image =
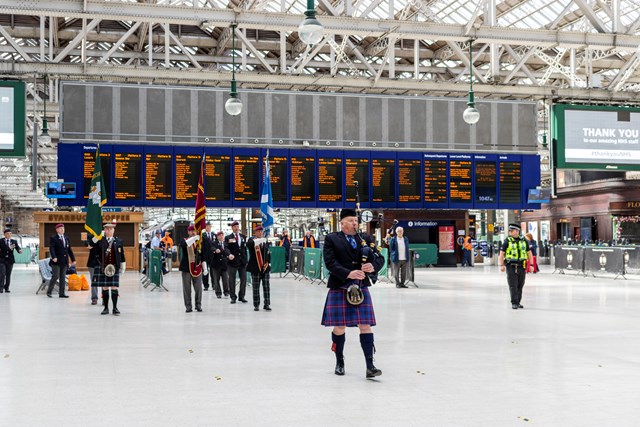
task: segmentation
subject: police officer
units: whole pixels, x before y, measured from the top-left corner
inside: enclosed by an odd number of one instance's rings
[[[358,327],[360,331],[360,341],[366,363],[366,378],[372,378],[381,375],[381,371],[373,365],[374,337],[371,329],[376,323],[371,296],[367,287],[376,281],[378,271],[383,267],[384,259],[378,252],[370,236],[357,234],[358,228],[358,220],[356,211],[352,209],[343,209],[340,214],[341,231],[332,233],[326,236],[323,251],[324,261],[330,274],[327,284],[329,289],[322,318],[322,325],[333,327],[332,338],[333,343],[332,348],[336,356],[335,375],[345,375],[343,352],[344,348],[346,327]],[[353,284],[358,284],[363,295],[364,299],[359,305],[352,305],[347,298],[347,288]],[[365,250],[362,244],[363,239],[370,254],[363,263],[363,254]]]
[[[499,263],[501,272],[507,271],[507,277],[510,293],[512,309],[525,308],[520,304],[522,297],[522,291],[525,281],[527,260],[531,258],[532,254],[527,241],[520,236],[521,227],[517,224],[511,223],[508,230],[509,236],[502,245],[500,250]]]

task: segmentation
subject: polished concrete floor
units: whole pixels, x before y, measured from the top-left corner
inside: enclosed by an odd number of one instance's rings
[[[168,293],[151,292],[139,285],[137,272],[126,272],[118,316],[100,316],[101,307],[89,305],[88,292],[72,292],[67,300],[35,293],[39,279],[37,268],[15,267],[11,294],[0,294],[0,426],[472,426],[638,426],[640,420],[640,279],[618,280],[552,274],[548,266],[526,280],[522,310],[511,310],[505,278],[495,267],[419,270],[416,279],[421,288],[397,289],[389,283],[379,283],[372,291],[378,322],[374,329],[377,349],[376,364],[384,373],[375,381],[364,379],[365,365],[355,329],[347,332],[345,377],[333,375],[334,357],[330,350],[330,331],[320,325],[326,288],[289,278],[272,277],[272,312],[254,312],[251,303],[233,305],[209,291],[204,293],[203,313],[185,313],[177,271],[167,276]]]

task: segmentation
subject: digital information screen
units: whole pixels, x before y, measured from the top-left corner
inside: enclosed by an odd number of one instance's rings
[[[449,171],[450,176],[449,180],[450,196],[450,201],[453,203],[472,203],[472,189],[473,185],[472,178],[472,161],[470,160],[455,158],[451,156]]]
[[[435,155],[427,157],[425,155],[424,164],[424,201],[427,203],[447,204],[447,155]]]
[[[291,202],[313,202],[315,199],[315,157],[297,157],[291,156]]]
[[[288,194],[287,192],[289,183],[287,157],[283,156],[279,156],[270,156],[269,160],[271,176],[272,196],[274,202],[284,202],[288,201]]]
[[[500,204],[515,204],[520,205],[521,201],[521,166],[520,162],[500,161]]]
[[[15,96],[13,87],[0,87],[0,150],[13,150],[14,148],[15,131],[14,126],[14,98]]]
[[[497,194],[496,162],[491,161],[475,160],[475,187],[476,201],[479,203],[495,203]]]
[[[343,203],[343,176],[342,172],[343,160],[342,158],[318,157],[318,202],[328,202]]]
[[[347,202],[355,202],[355,190],[354,181],[358,181],[359,185],[359,194],[361,203],[365,203],[369,202],[369,158],[346,158],[345,163],[346,199]]]
[[[259,164],[260,160],[259,156],[235,155],[234,158],[234,199],[237,201],[258,201],[260,192],[259,183]]]
[[[114,185],[115,195],[114,193],[115,200],[142,200],[142,153],[115,153],[115,178]]]
[[[217,156],[206,155],[205,160],[205,199],[213,201],[231,201],[231,155],[215,155]]]
[[[172,163],[173,159],[171,154],[157,154],[147,153],[145,156],[145,200],[172,200]]]
[[[413,202],[421,202],[420,187],[420,179],[421,175],[420,170],[421,166],[421,160],[417,159],[398,159],[398,183],[399,187],[398,198],[398,202],[402,203]]]
[[[96,151],[83,151],[83,176],[85,193],[84,195],[84,199],[88,199],[88,195],[90,191],[92,177],[95,166],[95,159]],[[111,153],[107,152],[100,152],[101,165],[101,169],[107,197],[110,197],[111,184]]]
[[[372,170],[373,194],[372,196],[373,202],[384,203],[391,203],[395,202],[395,160],[391,159],[372,159]]]
[[[175,154],[175,192],[175,199],[179,201],[191,200],[195,201],[197,194],[197,185],[198,183],[201,164],[201,155],[195,154]]]

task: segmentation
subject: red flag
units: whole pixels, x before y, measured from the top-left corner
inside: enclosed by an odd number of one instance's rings
[[[204,154],[203,154],[201,163],[201,167],[199,177],[197,188],[197,192],[195,210],[195,216],[194,223],[196,234],[202,238],[202,232],[206,226],[206,211],[204,191],[204,182],[205,160]],[[202,239],[200,239],[197,244],[198,248],[200,248]]]

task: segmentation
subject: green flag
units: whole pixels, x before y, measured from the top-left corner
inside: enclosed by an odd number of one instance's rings
[[[107,197],[101,166],[99,146],[97,147],[95,162],[88,199],[85,228],[90,234],[98,240],[102,238],[101,229],[102,231],[102,206],[107,202]]]

